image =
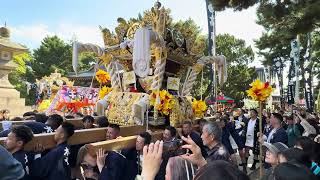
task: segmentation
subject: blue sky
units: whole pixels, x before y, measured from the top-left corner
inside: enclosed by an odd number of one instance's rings
[[[93,43],[102,45],[102,38],[99,29],[99,25],[106,27],[112,30],[117,24],[116,20],[118,16],[127,19],[131,17],[136,17],[140,13],[151,8],[156,1],[152,0],[62,0],[12,0],[1,2],[0,10],[1,14],[0,19],[0,26],[6,21],[12,33],[12,39],[17,42],[27,45],[31,49],[37,48],[40,44],[42,39],[48,35],[57,35],[67,41],[72,39],[73,34],[80,42]],[[254,45],[253,40],[259,38],[263,32],[263,28],[255,23],[256,17],[256,7],[252,7],[247,10],[236,12],[229,10],[217,13],[217,33],[229,33],[239,38],[243,39],[250,45]],[[207,27],[205,5],[205,0],[161,0],[162,5],[171,9],[174,21],[189,19],[190,16],[202,29],[203,34],[207,34]]]

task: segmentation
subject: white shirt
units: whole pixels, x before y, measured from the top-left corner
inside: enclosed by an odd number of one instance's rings
[[[143,159],[143,155],[140,154],[139,156],[140,160],[140,165],[139,163],[140,167],[142,167]]]
[[[242,116],[239,116],[237,121],[236,119],[235,122],[235,127],[236,125],[235,129],[240,129],[241,128]]]
[[[254,132],[256,121],[256,119],[252,120],[251,118],[250,121],[248,123],[247,131],[246,136],[246,140],[245,145],[249,147],[253,147],[254,143]]]

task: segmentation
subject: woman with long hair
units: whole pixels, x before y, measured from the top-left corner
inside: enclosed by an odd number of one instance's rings
[[[176,156],[170,158],[166,167],[166,173],[165,180],[192,180],[194,176],[196,171],[196,167],[188,161],[181,158],[182,157]]]

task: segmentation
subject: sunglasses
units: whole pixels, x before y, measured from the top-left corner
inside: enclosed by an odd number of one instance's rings
[[[89,165],[84,163],[83,163],[79,165],[81,166],[80,167],[84,169],[82,170],[94,170],[95,167]]]

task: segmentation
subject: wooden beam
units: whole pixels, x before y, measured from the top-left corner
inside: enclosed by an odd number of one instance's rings
[[[88,146],[89,150],[89,153],[94,156],[98,150],[99,149],[101,148],[107,151],[112,151],[119,150],[127,148],[131,148],[135,147],[137,136],[137,135],[133,136],[131,136],[115,139],[113,140],[103,141],[89,144],[85,145]],[[162,138],[163,131],[157,131],[159,132],[154,132],[152,133],[152,137],[153,141],[159,140],[163,139]]]
[[[77,128],[79,128],[83,126],[82,118],[76,118],[74,119],[65,119],[65,121],[70,123],[74,125]],[[36,120],[24,120],[22,121],[9,121],[13,124],[11,125],[22,125],[24,123],[29,122],[33,122]],[[0,124],[0,131],[3,131],[3,121],[1,121]],[[94,123],[97,124],[97,119],[101,116],[93,116],[95,120]]]
[[[94,129],[90,129],[76,130],[73,136],[69,138],[68,144],[70,145],[83,144],[100,141],[105,140],[106,136],[105,137],[106,129],[107,128],[92,128]],[[54,140],[54,134],[56,133],[46,133],[42,134],[35,134],[33,140],[26,144],[25,149],[29,151],[33,151],[35,146],[38,144],[42,144],[45,148],[46,149],[50,149],[56,146],[56,142]],[[6,137],[2,138],[0,138],[0,144],[3,145],[5,144]]]
[[[85,144],[95,142],[102,141],[106,139],[106,129],[108,128],[91,128],[93,129],[88,129],[76,130],[73,136],[69,138],[68,144],[70,145]],[[56,142],[54,140],[54,133],[46,133],[44,134],[35,134],[33,140],[26,144],[25,149],[29,151],[33,151],[35,146],[38,144],[42,144],[45,148],[46,149],[50,149],[56,146]],[[145,131],[145,127],[141,126],[121,126],[120,129],[120,136],[124,137],[129,136],[136,135],[140,133]],[[5,138],[0,138],[0,143],[1,145],[5,145],[6,136]]]
[[[137,136],[128,136],[130,137],[125,137],[117,139],[104,141],[93,143],[86,145],[90,149],[88,149],[90,154],[94,156],[98,150],[99,149],[101,148],[107,151],[111,151],[118,150],[126,148],[130,148],[134,147],[136,142]]]
[[[133,125],[131,126],[120,126],[120,136],[124,137],[128,136],[137,135],[141,133],[146,131],[146,127],[144,126]]]

